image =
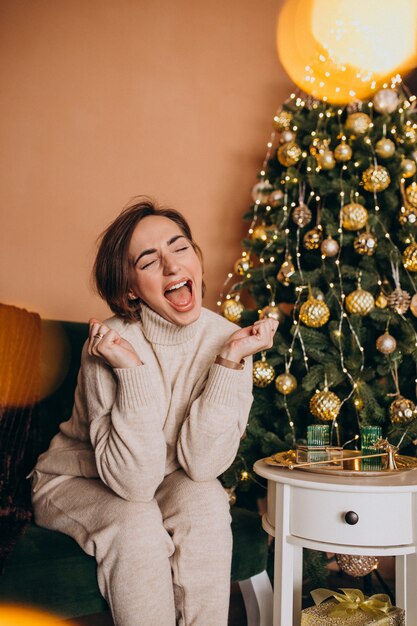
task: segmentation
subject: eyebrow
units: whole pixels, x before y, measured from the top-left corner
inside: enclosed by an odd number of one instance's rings
[[[154,248],[150,248],[152,249],[147,249],[141,252],[134,262],[134,267],[142,257],[156,253],[158,251]],[[169,246],[176,242],[178,239],[182,238],[186,239],[185,235],[176,235],[172,237],[167,241],[167,245]]]

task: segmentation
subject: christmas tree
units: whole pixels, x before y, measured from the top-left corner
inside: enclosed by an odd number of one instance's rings
[[[332,104],[301,93],[291,95],[273,118],[273,129],[264,162],[252,191],[253,203],[245,217],[250,223],[241,254],[226,282],[219,309],[224,316],[245,326],[264,316],[275,316],[280,322],[273,348],[254,357],[254,399],[246,435],[233,465],[223,476],[224,485],[253,508],[256,496],[266,494],[252,470],[254,461],[305,442],[307,426],[313,423],[329,423],[332,444],[343,444],[356,436],[363,425],[381,425],[383,434],[405,454],[415,454],[414,441],[417,436],[416,384],[417,380],[417,301],[416,284],[417,260],[417,104],[398,76],[365,100],[356,100],[346,105]]]

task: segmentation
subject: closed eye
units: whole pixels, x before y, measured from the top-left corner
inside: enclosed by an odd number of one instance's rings
[[[187,250],[189,247],[190,246],[186,246],[179,248],[175,250],[175,252],[179,252]]]
[[[139,268],[142,270],[143,270],[153,265],[157,260],[158,259],[153,259],[155,260],[150,261],[141,267]]]

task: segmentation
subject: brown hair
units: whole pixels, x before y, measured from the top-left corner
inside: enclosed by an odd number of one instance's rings
[[[112,311],[117,315],[131,321],[137,321],[140,317],[140,299],[132,300],[128,299],[129,285],[129,273],[130,265],[128,251],[133,232],[139,222],[144,218],[151,215],[166,217],[177,224],[192,246],[201,262],[204,262],[201,250],[193,239],[190,227],[185,218],[175,209],[160,207],[152,200],[148,198],[141,198],[138,202],[125,208],[100,236],[98,249],[92,273],[94,282],[98,293],[106,302]],[[204,295],[205,286],[203,281],[202,287]]]

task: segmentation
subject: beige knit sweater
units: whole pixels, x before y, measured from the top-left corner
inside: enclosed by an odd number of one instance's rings
[[[233,461],[246,425],[252,400],[252,377],[251,358],[246,359],[244,371],[234,370],[212,363],[223,344],[238,327],[217,314],[204,308],[197,322],[183,327],[172,324],[144,305],[140,323],[128,323],[115,316],[104,322],[119,332],[136,350],[143,364],[132,368],[112,369],[100,359],[89,355],[84,347],[72,418],[60,425],[60,431],[52,440],[49,450],[40,456],[35,469],[48,474],[90,477],[99,477],[107,486],[124,499],[134,501],[150,501],[164,477],[181,467],[195,481],[212,480],[228,468]]]

